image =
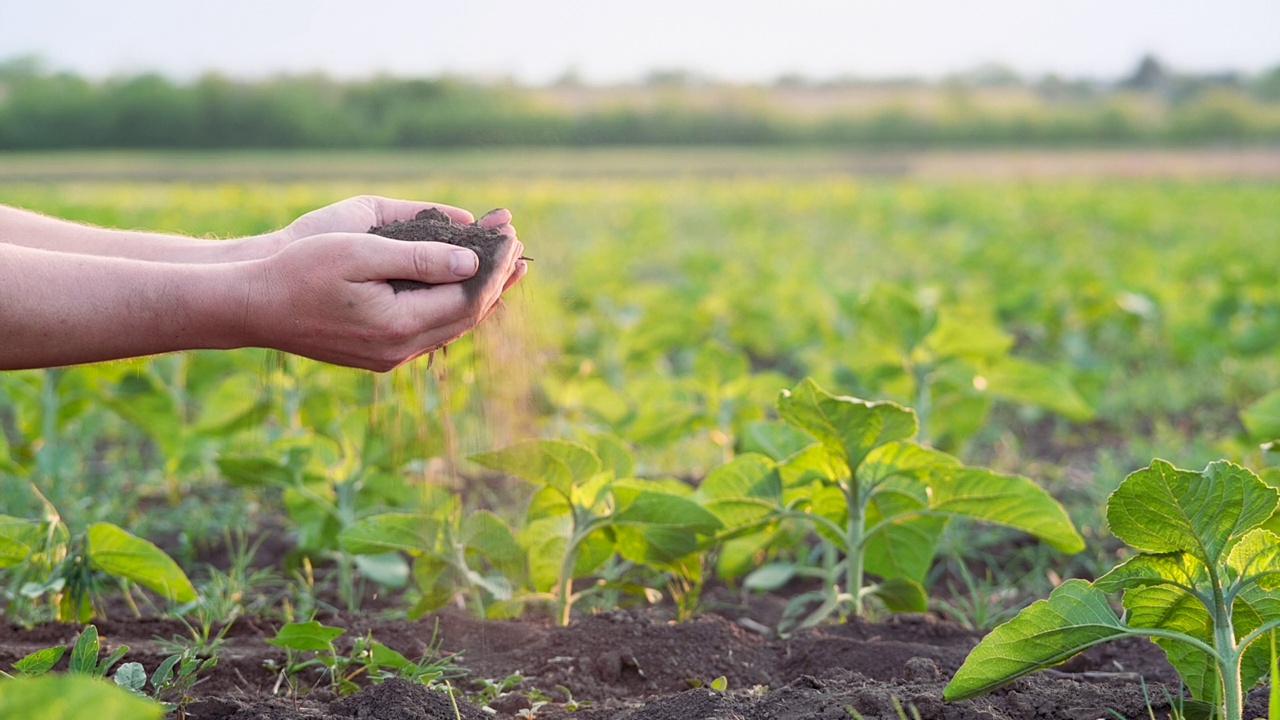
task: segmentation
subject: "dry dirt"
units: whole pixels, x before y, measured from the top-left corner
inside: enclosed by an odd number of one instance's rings
[[[1177,697],[1176,677],[1158,648],[1144,640],[1127,640],[1100,646],[1057,669],[1025,678],[985,698],[955,703],[942,702],[942,689],[980,635],[924,615],[894,615],[881,622],[836,624],[801,632],[783,640],[765,635],[758,623],[771,621],[782,604],[778,599],[757,598],[747,605],[722,604],[719,611],[676,623],[660,609],[618,611],[579,618],[567,629],[536,620],[480,622],[457,610],[413,622],[373,620],[363,616],[320,619],[351,629],[344,639],[372,631],[374,638],[416,658],[430,641],[437,619],[445,651],[462,653],[459,663],[471,672],[455,686],[474,691],[479,678],[499,679],[518,672],[525,677],[518,689],[497,699],[488,712],[457,697],[457,709],[447,694],[397,680],[340,699],[321,687],[298,694],[271,695],[278,679],[263,661],[283,659],[283,652],[262,641],[275,633],[275,623],[237,620],[213,672],[197,686],[187,716],[199,720],[327,720],[339,718],[377,718],[381,720],[442,720],[529,717],[566,720],[696,720],[703,719],[782,720],[820,718],[898,719],[895,703],[918,712],[921,720],[1083,720],[1151,717],[1140,680],[1144,680],[1155,718],[1168,716],[1167,693]],[[181,624],[170,620],[98,621],[106,646],[129,645],[127,658],[153,670],[166,653],[154,640],[184,634]],[[47,623],[28,630],[0,625],[0,668],[28,652],[74,639],[79,627]],[[529,689],[547,694],[552,700],[530,716]],[[1265,716],[1265,697],[1257,690],[1245,717]],[[585,706],[570,713],[562,687]],[[728,680],[725,693],[710,689],[711,682],[722,675]]]

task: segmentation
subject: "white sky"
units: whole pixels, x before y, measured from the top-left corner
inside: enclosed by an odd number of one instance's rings
[[[919,75],[935,77],[997,61],[1033,76],[1052,71],[1062,75],[1111,79],[1130,72],[1143,52],[1153,52],[1179,71],[1240,70],[1254,72],[1280,64],[1280,0],[845,0],[796,0],[768,3],[716,0],[632,0],[628,2],[561,0],[199,0],[0,0],[0,60],[36,53],[52,68],[96,76],[154,70],[185,79],[211,69],[238,77],[321,70],[337,76],[458,74],[513,77],[534,84],[549,81],[573,67],[584,80],[606,82],[642,78],[649,70],[680,68],[737,81],[766,81],[793,71],[820,78],[851,74],[869,77]]]

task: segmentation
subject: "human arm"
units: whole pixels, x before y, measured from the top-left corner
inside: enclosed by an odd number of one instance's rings
[[[423,209],[434,208],[441,210],[457,222],[470,223],[474,219],[469,211],[447,205],[394,199],[365,195],[350,198],[307,213],[282,229],[259,235],[223,240],[212,240],[176,235],[104,228],[68,221],[38,213],[0,205],[0,245],[4,243],[60,252],[170,263],[212,263],[245,261],[268,257],[299,239],[330,232],[364,233],[371,227],[411,218]]]
[[[475,273],[474,253],[438,243],[406,243],[363,234],[333,232],[296,238],[269,257],[216,264],[159,262],[31,248],[20,243],[0,242],[0,369],[47,367],[202,348],[267,347],[342,365],[385,371],[456,339],[493,312],[502,291],[524,276],[523,248],[506,222],[503,230],[513,237],[497,259],[499,269],[471,302],[458,281]],[[417,280],[436,287],[396,294],[385,281],[391,278]],[[455,256],[463,262],[457,272],[449,265]]]

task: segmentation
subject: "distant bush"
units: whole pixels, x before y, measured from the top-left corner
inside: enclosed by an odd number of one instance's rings
[[[1218,83],[1202,80],[1171,85],[1177,92],[1077,88],[1068,94],[1056,85],[1040,93],[1038,106],[1011,111],[983,104],[952,83],[934,88],[940,98],[964,98],[962,105],[926,110],[889,103],[859,111],[831,110],[816,117],[791,114],[764,89],[762,101],[747,106],[707,107],[696,99],[702,86],[683,85],[656,107],[620,104],[573,111],[544,103],[546,92],[505,83],[482,84],[455,79],[402,79],[386,77],[342,82],[319,75],[287,76],[245,83],[211,73],[184,85],[152,73],[94,82],[72,74],[45,72],[34,59],[0,62],[0,150],[95,148],[371,148],[518,145],[606,146],[611,145],[765,145],[816,144],[877,147],[1253,143],[1280,142],[1280,68],[1249,82]]]

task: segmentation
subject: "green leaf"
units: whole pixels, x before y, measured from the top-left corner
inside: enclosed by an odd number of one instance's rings
[[[53,668],[66,652],[67,648],[63,645],[39,650],[27,655],[13,664],[14,668],[24,675],[29,676],[38,676],[46,673]]]
[[[1232,572],[1233,579],[1237,581],[1254,582],[1263,590],[1271,590],[1280,589],[1280,536],[1268,530],[1259,528],[1244,534],[1228,556],[1228,566]]]
[[[1073,553],[1084,549],[1084,539],[1078,534],[1064,508],[1051,496],[1028,478],[1001,474],[981,468],[939,466],[929,473],[929,509],[935,512],[971,517],[1021,530],[1041,539],[1062,552]]]
[[[233,486],[248,487],[266,486],[289,487],[297,483],[297,475],[295,470],[272,459],[264,457],[227,457],[217,459],[216,463],[223,477]]]
[[[1280,504],[1280,492],[1268,487],[1252,473],[1241,467],[1225,461],[1213,462],[1202,472],[1180,470],[1163,461],[1155,460],[1150,467],[1130,474],[1112,495],[1108,503],[1107,517],[1113,533],[1128,544],[1142,551],[1158,553],[1181,551],[1192,553],[1204,564],[1215,567],[1245,533],[1268,520]]]
[[[1250,406],[1241,413],[1242,422],[1252,438],[1262,441],[1268,441],[1280,439],[1280,389],[1266,395]]]
[[[1013,338],[994,322],[990,313],[963,306],[947,306],[939,309],[936,323],[923,341],[923,346],[937,358],[963,357],[986,358],[1003,356],[1013,345]]]
[[[127,718],[131,720],[161,720],[164,710],[162,706],[99,679],[80,675],[48,675],[38,678],[24,678],[0,682],[0,717],[28,720],[103,720],[107,718]]]
[[[698,550],[697,535],[712,535],[723,526],[718,518],[693,500],[672,494],[647,490],[642,483],[616,483],[613,489],[618,508],[608,519],[609,526],[614,529],[618,551],[623,557],[641,563],[669,563]]]
[[[1180,588],[1166,584],[1132,588],[1125,592],[1123,603],[1126,609],[1126,619],[1133,628],[1153,628],[1175,631],[1213,646],[1213,621],[1202,601]],[[1161,637],[1152,638],[1164,651],[1168,660],[1174,667],[1194,698],[1211,702],[1218,701],[1221,685],[1214,658],[1203,650],[1184,642]]]
[[[1094,410],[1079,394],[1066,376],[1048,367],[1019,358],[1007,357],[984,371],[988,393],[1013,402],[1037,405],[1074,421],[1085,421],[1094,418]]]
[[[169,656],[163,660],[152,675],[151,682],[153,689],[159,690],[172,679],[174,668],[183,658],[183,654],[175,654]]]
[[[945,517],[914,514],[927,509],[927,488],[922,483],[896,478],[890,482],[882,484],[868,499],[866,510],[867,528],[872,528],[883,522],[875,532],[866,537],[864,548],[865,570],[884,579],[896,578],[909,579],[918,583],[922,582],[932,564],[939,538],[948,521]]]
[[[804,430],[842,457],[851,471],[856,471],[868,453],[886,443],[911,438],[918,428],[914,411],[890,402],[870,402],[854,398],[833,396],[822,389],[811,379],[806,379],[790,391],[784,391],[778,401],[778,412],[783,419]]]
[[[439,521],[431,516],[413,513],[384,513],[363,518],[352,523],[340,532],[338,539],[339,545],[346,551],[355,555],[369,554],[374,555],[395,551],[401,551],[413,554],[436,552],[441,529]]]
[[[88,675],[95,675],[97,669],[99,649],[99,635],[97,629],[94,625],[88,625],[82,631],[73,647],[69,663],[69,672]]]
[[[113,676],[113,681],[119,686],[134,692],[141,693],[145,687],[146,681],[146,674],[145,670],[141,664],[136,662],[129,662],[120,666]]]
[[[1073,579],[1065,582],[1053,591],[1047,599],[1033,603],[1008,622],[996,628],[979,642],[944,690],[944,700],[953,701],[976,697],[996,689],[1026,674],[1061,663],[1089,647],[1131,633],[1112,611],[1104,593],[1084,581]]]
[[[888,579],[869,588],[870,593],[880,599],[891,612],[925,612],[928,608],[928,594],[920,583],[908,578],[898,577]]]
[[[343,628],[326,626],[316,621],[290,623],[282,626],[275,636],[265,641],[274,646],[296,650],[327,651],[331,649],[334,640],[346,632]]]
[[[379,668],[389,668],[398,671],[415,665],[399,652],[377,641],[373,641],[369,649],[371,662]]]
[[[114,576],[125,578],[150,589],[175,602],[184,603],[194,601],[197,596],[195,590],[187,576],[172,559],[153,543],[133,535],[115,525],[108,523],[95,523],[89,527],[87,534],[89,559],[94,567]]]
[[[261,398],[260,386],[261,380],[260,375],[249,373],[237,373],[224,378],[214,386],[213,390],[202,396],[200,414],[194,426],[196,432],[207,435],[226,435],[253,425],[264,417],[269,407]]]
[[[520,443],[498,451],[474,455],[469,459],[483,466],[519,477],[536,484],[543,484],[553,488],[566,498],[571,497],[573,487],[584,483],[601,470],[601,461],[592,450],[582,445],[566,441],[550,440],[534,440]]]
[[[757,421],[748,424],[740,436],[741,454],[758,453],[777,461],[781,461],[800,451],[812,443],[812,437],[801,430],[785,422],[769,421]]]
[[[1097,579],[1093,585],[1106,593],[1133,588],[1166,584],[1180,585],[1192,591],[1208,590],[1209,577],[1206,566],[1192,554],[1183,552],[1156,554],[1140,554],[1127,559]]]
[[[603,470],[612,473],[614,478],[627,478],[632,476],[634,465],[634,456],[624,441],[614,435],[606,434],[591,435],[591,446],[599,459]]]
[[[373,554],[356,554],[352,559],[355,566],[362,576],[377,584],[391,588],[401,588],[406,584],[411,574],[410,568],[403,555],[396,552]]]
[[[487,511],[478,511],[468,515],[463,522],[462,540],[468,549],[485,557],[502,575],[515,579],[524,575],[525,554],[508,525],[494,513]]]
[[[744,454],[714,469],[703,480],[692,498],[717,517],[727,530],[748,527],[773,514],[781,505],[782,488],[781,479],[772,461],[763,455]]]
[[[796,575],[797,567],[795,563],[789,562],[771,562],[760,566],[747,575],[743,582],[743,587],[748,590],[768,592],[776,591],[786,585]]]
[[[39,521],[0,515],[0,567],[7,567],[24,563],[43,543],[45,523]]]

